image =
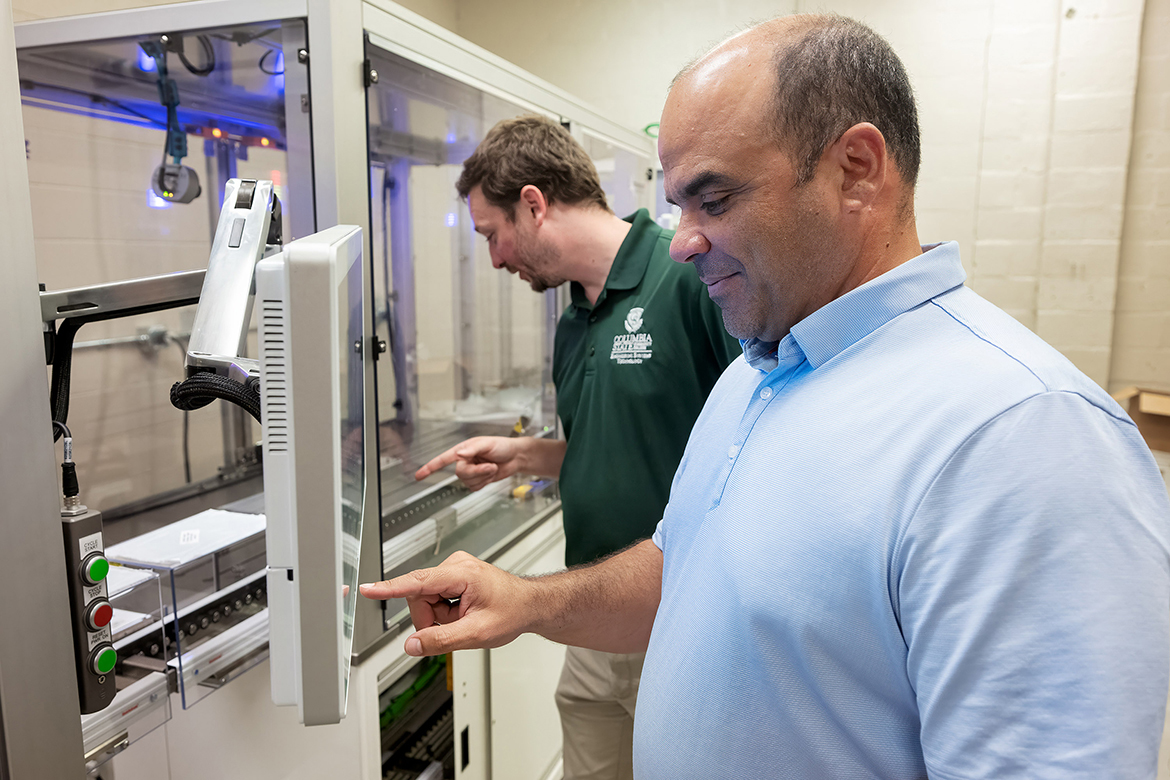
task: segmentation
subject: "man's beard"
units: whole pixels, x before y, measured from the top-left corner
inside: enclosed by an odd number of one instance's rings
[[[532,290],[539,293],[558,287],[567,280],[559,276],[549,270],[558,266],[560,262],[560,253],[555,247],[547,245],[537,245],[535,241],[530,243],[526,238],[518,242],[516,248],[518,257],[523,265],[525,273],[528,277],[528,281]]]

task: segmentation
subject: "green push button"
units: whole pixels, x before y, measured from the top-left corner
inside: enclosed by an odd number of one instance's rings
[[[83,576],[87,583],[91,585],[95,585],[103,581],[108,575],[110,566],[107,559],[100,554],[96,553],[87,558],[83,565]]]
[[[92,657],[91,667],[94,672],[99,675],[105,675],[109,673],[114,669],[117,659],[117,653],[113,647],[108,645],[95,651]]]

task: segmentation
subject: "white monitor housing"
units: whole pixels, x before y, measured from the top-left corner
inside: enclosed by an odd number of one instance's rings
[[[270,656],[273,702],[282,705],[298,705],[304,725],[336,724],[346,713],[365,487],[362,233],[359,227],[338,226],[295,241],[256,265],[255,277],[259,327],[265,501],[267,517],[267,575],[270,621]]]

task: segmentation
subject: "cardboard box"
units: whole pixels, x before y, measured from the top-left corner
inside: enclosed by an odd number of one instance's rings
[[[1130,387],[1113,394],[1113,398],[1125,409],[1136,424],[1149,447],[1153,450],[1170,452],[1170,393],[1134,387]]]

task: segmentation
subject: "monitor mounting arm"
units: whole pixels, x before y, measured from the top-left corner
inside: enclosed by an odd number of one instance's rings
[[[214,238],[185,361],[186,379],[171,388],[171,401],[176,407],[187,411],[205,406],[218,398],[236,403],[260,420],[259,365],[258,359],[242,357],[250,325],[255,288],[254,282],[255,266],[263,258],[281,250],[281,209],[271,181],[231,179],[226,184],[224,201]]]

